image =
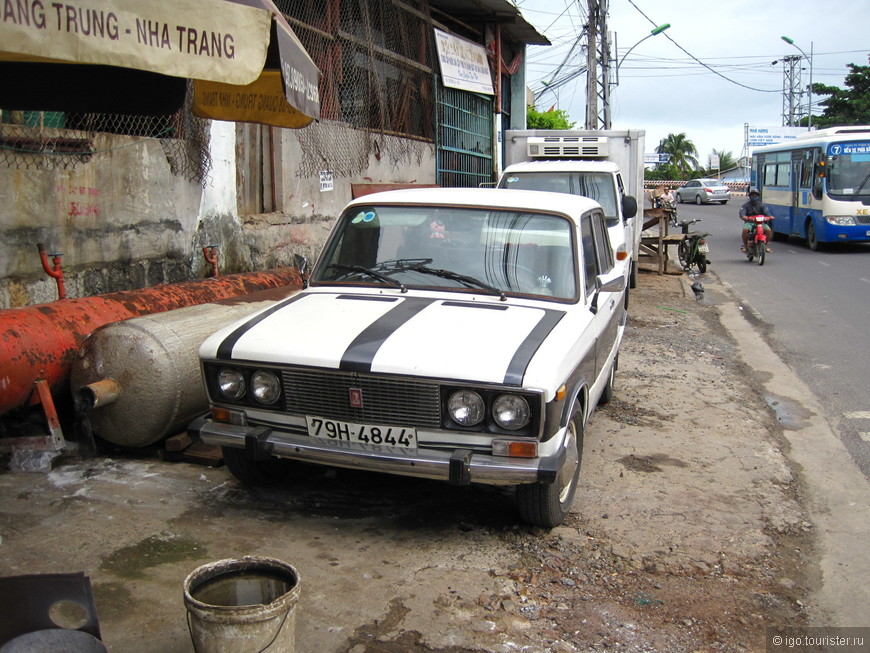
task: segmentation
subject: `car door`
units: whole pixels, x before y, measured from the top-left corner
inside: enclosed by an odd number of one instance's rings
[[[585,214],[581,220],[581,234],[584,262],[584,286],[586,290],[586,300],[594,314],[592,323],[595,336],[595,379],[600,376],[609,354],[617,339],[623,302],[622,292],[608,292],[597,289],[597,281],[600,276],[610,274],[614,268],[614,259],[606,229],[606,224],[603,214],[597,211]]]

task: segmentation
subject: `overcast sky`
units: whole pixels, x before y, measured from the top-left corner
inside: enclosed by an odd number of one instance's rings
[[[646,129],[646,149],[649,153],[670,133],[684,133],[695,144],[702,166],[713,149],[729,152],[737,159],[744,150],[744,126],[782,126],[783,117],[783,57],[802,53],[779,38],[788,35],[813,60],[812,81],[843,88],[848,63],[867,66],[870,53],[870,0],[718,0],[609,0],[608,28],[616,42],[617,62],[634,46],[619,68],[619,85],[611,90],[611,120],[613,129],[636,128]],[[587,0],[515,0],[524,17],[554,44],[549,47],[530,47],[527,65],[528,85],[536,92],[544,89],[540,82],[552,80],[560,64],[566,62],[561,74],[576,68],[578,60],[585,68],[585,53],[567,57],[586,20]],[[538,96],[537,108],[544,111],[552,106],[565,110],[580,129],[585,124],[585,72],[563,86]],[[638,43],[657,25],[671,23],[669,30]],[[805,89],[809,79],[809,66],[804,58],[802,84]]]

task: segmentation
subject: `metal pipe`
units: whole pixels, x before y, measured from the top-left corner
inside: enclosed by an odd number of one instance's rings
[[[300,288],[303,284],[296,268],[280,268],[275,270],[236,274],[82,298],[76,298],[25,307],[0,310],[0,416],[30,400],[37,379],[45,379],[54,391],[67,384],[72,362],[79,347],[92,332],[104,325],[133,317],[237,297],[272,288],[292,287]]]
[[[64,282],[64,277],[62,267],[62,254],[58,253],[51,254],[53,264],[53,268],[49,267],[48,256],[45,251],[44,243],[37,243],[38,250],[42,266],[44,270],[48,275],[56,280],[58,291],[58,299],[62,300],[66,298],[66,294]]]
[[[218,264],[218,254],[217,256],[218,245],[214,244],[202,248],[202,250],[205,261],[211,265],[211,277],[219,277]]]
[[[108,378],[91,383],[80,388],[78,392],[87,403],[90,408],[99,408],[113,403],[118,400],[121,394],[121,387],[114,379]]]

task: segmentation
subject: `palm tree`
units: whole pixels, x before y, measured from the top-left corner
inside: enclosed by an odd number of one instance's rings
[[[695,146],[687,137],[685,133],[675,134],[671,133],[664,139],[659,144],[656,150],[659,153],[665,153],[670,154],[670,166],[681,173],[682,175],[687,177],[696,169],[700,167],[697,158],[698,153]]]

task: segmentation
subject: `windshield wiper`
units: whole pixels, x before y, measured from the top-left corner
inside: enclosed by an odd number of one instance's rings
[[[366,275],[399,288],[403,293],[407,292],[407,288],[399,281],[377,271],[358,265],[349,265],[336,263],[332,263],[328,267]]]
[[[853,193],[851,197],[852,200],[856,199],[865,185],[870,179],[870,172],[869,171],[861,183]]]
[[[472,287],[476,287],[487,290],[495,294],[499,295],[501,301],[507,301],[505,293],[500,289],[473,277],[461,274],[448,270],[431,268],[424,264],[411,264],[398,268],[416,271],[421,273],[435,275],[443,278],[460,282]],[[400,261],[396,265],[404,262]]]

